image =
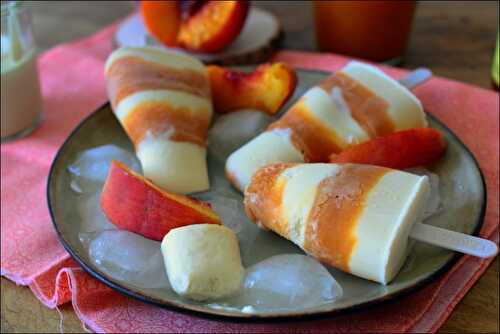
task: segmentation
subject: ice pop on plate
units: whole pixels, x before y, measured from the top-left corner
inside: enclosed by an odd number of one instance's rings
[[[270,125],[268,129],[233,153],[226,162],[226,175],[234,186],[243,191],[249,182],[253,173],[261,167],[271,163],[288,162],[327,162],[330,154],[339,152],[352,145],[367,141],[371,138],[405,129],[427,126],[427,122],[421,103],[410,91],[375,67],[357,62],[351,62],[322,82],[308,90],[279,120]]]
[[[367,165],[314,163],[316,164],[273,164],[260,169],[253,177],[245,193],[245,209],[250,219],[260,225],[292,241],[308,253],[324,263],[361,277],[385,284],[389,283],[399,271],[407,255],[408,236],[415,222],[420,220],[430,190],[427,176],[421,176],[381,167]]]
[[[206,141],[208,128],[212,117],[212,107],[209,81],[204,65],[194,58],[155,48],[120,48],[110,55],[105,66],[105,72],[109,97],[115,114],[133,143],[145,176],[166,190],[179,193],[188,193],[206,190],[209,186],[206,162]]]

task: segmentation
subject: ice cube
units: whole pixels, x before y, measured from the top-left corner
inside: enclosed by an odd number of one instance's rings
[[[203,201],[209,201],[215,197],[222,196],[240,200],[242,200],[242,195],[240,191],[235,189],[229,182],[225,175],[224,168],[224,163],[220,161],[215,159],[211,154],[208,158],[208,166],[210,182],[210,188],[208,191],[192,194],[191,196]]]
[[[217,214],[221,219],[222,223],[229,228],[235,233],[238,234],[242,229],[243,224],[247,218],[244,210],[244,206],[241,199],[239,200],[223,196],[218,196],[216,195],[208,201]]]
[[[259,228],[249,220],[245,213],[243,201],[243,197],[237,191],[223,188],[220,188],[209,192],[197,194],[194,197],[205,202],[210,203],[212,208],[221,219],[222,223],[233,231],[237,236],[239,240],[239,245],[242,258],[244,263],[247,258],[251,255],[254,241],[259,230]]]
[[[160,246],[160,242],[147,239],[137,234],[126,231],[115,230],[117,231],[105,231],[98,234],[90,243],[88,251],[91,262],[101,270],[116,280],[125,281],[138,287],[145,288],[162,288],[170,286],[167,278]]]
[[[82,194],[84,192],[81,188],[80,184],[77,179],[76,179],[72,177],[70,183],[70,187],[75,193]]]
[[[100,200],[101,192],[99,191],[93,194],[85,194],[79,198],[77,206],[77,210],[80,218],[80,226],[79,231],[85,233],[96,232],[100,232],[106,230],[112,230],[117,229],[107,218],[104,214],[100,206]]]
[[[252,257],[254,253],[254,242],[260,229],[255,224],[251,222],[245,214],[242,195],[237,191],[228,185],[225,187],[216,187],[213,190],[214,184],[211,184],[211,190],[203,193],[193,194],[192,196],[199,200],[210,203],[212,207],[221,218],[223,224],[230,228],[236,233],[239,240],[239,244],[242,260],[245,265]]]
[[[442,203],[440,195],[439,176],[425,168],[421,167],[416,167],[407,169],[405,171],[415,174],[420,175],[425,175],[429,177],[430,189],[430,195],[427,201],[426,207],[423,214],[423,221],[438,213],[443,209]]]
[[[248,268],[243,288],[235,303],[241,306],[250,305],[256,310],[267,310],[274,311],[313,307],[318,305],[337,300],[342,297],[343,292],[342,288],[327,270],[317,261],[311,257],[299,254],[282,254],[271,257]]]
[[[112,160],[119,160],[133,170],[140,172],[141,170],[140,164],[134,154],[114,145],[109,144],[92,148],[81,153],[76,159],[68,168],[71,177],[70,184],[71,189],[78,193],[85,193],[92,192],[101,187],[105,181],[109,170],[110,165]]]
[[[220,161],[225,161],[230,154],[256,136],[266,128],[271,122],[273,118],[265,113],[251,109],[243,109],[219,117],[210,130],[208,139],[209,145],[209,152],[217,157]]]

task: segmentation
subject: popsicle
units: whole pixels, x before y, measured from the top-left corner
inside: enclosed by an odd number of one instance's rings
[[[154,183],[168,191],[179,193],[191,193],[209,189],[209,183],[206,162],[206,146],[207,132],[213,113],[212,108],[209,82],[205,68],[201,62],[192,57],[150,47],[148,48],[121,48],[114,51],[107,60],[105,67],[108,93],[114,113],[133,143],[138,157],[142,165],[144,175]]]
[[[161,248],[168,277],[171,285],[175,292],[183,296],[196,300],[210,300],[232,295],[238,292],[241,287],[245,271],[242,265],[237,237],[230,229],[222,225],[206,224],[199,224],[172,229],[163,239]]]
[[[282,164],[270,165],[262,168],[255,174],[245,192],[245,210],[250,219],[260,226],[271,230],[295,243],[305,251],[322,262],[355,275],[384,284],[389,283],[399,271],[405,260],[408,250],[408,237],[414,223],[420,220],[430,190],[427,176],[421,176],[377,166],[350,164]]]
[[[322,82],[308,90],[279,120],[271,124],[267,130],[231,154],[226,162],[226,175],[234,186],[243,191],[248,184],[253,173],[265,165],[282,162],[327,162],[330,154],[339,152],[352,145],[364,142],[371,138],[401,130],[420,127],[427,127],[427,121],[420,101],[406,88],[373,66],[353,61]]]
[[[498,252],[498,246],[492,241],[425,224],[420,222],[430,191],[428,177],[372,165],[315,163],[311,164],[282,163],[265,166],[256,172],[245,192],[245,209],[249,218],[263,228],[271,230],[295,243],[312,256],[329,265],[358,276],[384,284],[389,283],[399,271],[409,251],[409,238],[478,257],[494,257]]]

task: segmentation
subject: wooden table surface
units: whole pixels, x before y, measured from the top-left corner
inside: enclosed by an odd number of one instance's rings
[[[435,74],[491,89],[490,70],[498,24],[498,2],[466,2],[450,1],[448,2],[421,2],[418,7],[404,67],[412,68],[423,66],[430,68]],[[105,1],[95,2],[71,1],[57,2],[30,2],[34,14],[35,36],[38,45],[42,51],[61,43],[91,34],[104,26],[129,13],[132,7],[130,1],[123,2]],[[441,330],[443,332],[499,332],[499,262],[498,257],[456,308]],[[26,287],[19,287],[2,277],[1,282],[1,332],[59,332],[60,318],[57,312],[42,305]],[[282,47],[289,49],[316,51],[311,4],[304,2],[266,2],[255,4],[273,12],[280,18],[286,34]],[[82,326],[69,304],[60,307],[64,318],[62,326],[65,332],[83,332]]]

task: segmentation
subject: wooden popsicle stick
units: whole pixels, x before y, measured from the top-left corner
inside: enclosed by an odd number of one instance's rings
[[[483,258],[494,257],[498,252],[498,246],[492,241],[453,231],[418,222],[413,228],[410,234],[410,237],[416,240],[431,244],[470,255]]]
[[[432,77],[432,73],[429,69],[425,68],[419,68],[409,73],[404,77],[397,81],[399,82],[399,83],[408,89],[412,89],[419,85],[421,85]]]
[[[498,246],[492,241],[453,231],[418,222],[413,228],[409,236],[416,240],[442,247],[448,249],[479,257],[486,258],[495,256],[498,252]],[[418,68],[399,80],[399,83],[409,89],[412,89],[428,80],[432,77],[432,73],[429,69],[423,68]]]
[[[411,238],[448,249],[483,258],[492,257],[498,253],[498,246],[492,241],[453,231],[426,224],[416,223],[410,234]],[[428,80],[432,77],[432,73],[429,69],[423,68],[418,68],[399,80],[399,83],[409,89],[412,89]]]

